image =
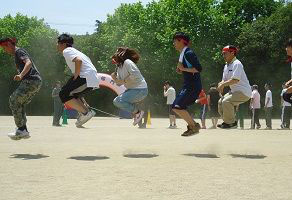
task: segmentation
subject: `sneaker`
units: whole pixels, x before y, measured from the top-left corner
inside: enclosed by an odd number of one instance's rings
[[[232,129],[237,128],[237,122],[231,123],[233,124],[228,124],[223,122],[220,126],[218,125],[219,128],[226,129]]]
[[[262,126],[257,126],[256,129],[260,129],[261,127]]]
[[[133,126],[134,124],[134,126],[138,124],[142,119],[144,114],[144,111],[140,110],[142,111],[140,111],[137,113],[136,114],[134,118]]]
[[[75,127],[81,126],[91,119],[91,118],[95,116],[96,112],[92,110],[90,110],[86,115],[82,114],[80,116],[77,120],[75,124],[77,126]]]
[[[270,127],[266,127],[265,130],[272,130],[272,128]]]
[[[177,125],[174,125],[173,124],[172,129],[176,129],[177,127]]]
[[[12,133],[9,133],[8,136],[9,137],[13,140],[27,139],[30,138],[29,132],[26,130],[22,130],[16,129],[16,131]]]
[[[214,126],[212,126],[207,129],[216,129],[218,127]]]
[[[187,137],[190,136],[194,135],[199,133],[199,131],[201,128],[200,124],[199,123],[195,123],[195,126],[193,127],[189,126],[189,125],[187,126],[188,130],[184,132],[181,136]]]

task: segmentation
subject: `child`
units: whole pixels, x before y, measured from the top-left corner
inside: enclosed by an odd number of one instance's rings
[[[170,126],[169,127],[170,129],[174,129],[177,128],[176,123],[176,119],[175,114],[172,110],[172,105],[174,101],[176,96],[176,92],[174,88],[172,86],[169,81],[166,81],[164,84],[164,97],[167,97],[167,105],[169,113]]]
[[[220,116],[218,110],[218,102],[220,98],[220,95],[218,91],[217,92],[216,84],[211,84],[210,87],[207,97],[208,104],[209,114],[212,120],[212,127],[209,128],[212,129],[216,129],[217,127],[218,119]]]
[[[14,140],[25,139],[30,137],[27,127],[27,122],[25,110],[25,106],[30,103],[33,97],[37,94],[41,87],[42,81],[40,74],[35,65],[29,54],[24,49],[16,47],[16,38],[6,38],[1,40],[0,41],[0,45],[6,53],[13,55],[15,58],[15,63],[17,68],[18,74],[14,76],[14,80],[20,82],[18,87],[12,94],[9,99],[10,108],[14,117],[15,123],[17,127],[16,131],[7,135]]]
[[[57,127],[61,126],[60,123],[60,119],[63,113],[64,107],[63,102],[62,104],[61,100],[59,96],[59,92],[61,91],[61,82],[59,81],[57,81],[55,86],[52,92],[52,96],[54,105],[54,109],[53,122],[52,126],[57,126]]]
[[[112,78],[116,83],[118,85],[123,85],[128,89],[123,93],[121,94],[113,100],[113,104],[120,109],[125,110],[132,113],[134,118],[133,126],[137,125],[141,120],[144,114],[144,111],[139,109],[138,105],[148,94],[148,89],[147,84],[136,64],[138,63],[140,57],[138,53],[133,49],[126,47],[120,47],[112,57],[112,63],[117,65],[116,71],[111,74]]]
[[[63,103],[65,103],[71,107],[76,110],[81,114],[76,123],[75,123],[77,127],[81,126],[93,117],[96,113],[92,110],[89,110],[88,106],[85,105],[81,98],[87,92],[99,87],[99,81],[96,69],[95,68],[91,61],[86,55],[72,47],[73,43],[74,43],[73,38],[67,34],[63,34],[58,37],[58,41],[57,46],[58,51],[62,53],[65,59],[68,66],[73,74],[73,75],[62,88],[59,95]]]
[[[196,55],[193,50],[188,47],[190,40],[186,34],[182,32],[179,32],[174,35],[173,40],[173,44],[176,50],[180,52],[180,58],[177,67],[176,71],[181,74],[183,74],[184,80],[183,87],[178,95],[175,100],[172,106],[174,112],[183,119],[187,122],[187,130],[181,136],[190,136],[199,133],[200,124],[195,122],[192,118],[188,111],[186,110],[188,106],[192,105],[198,97],[202,89],[200,74],[202,68],[198,59]]]
[[[202,124],[201,129],[206,129],[206,123],[205,125],[206,116],[208,109],[208,102],[206,94],[203,89],[202,89],[199,95],[199,99],[198,99],[194,102],[199,103],[201,104],[200,115],[201,122]]]

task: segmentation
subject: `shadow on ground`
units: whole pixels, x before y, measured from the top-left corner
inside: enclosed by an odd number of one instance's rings
[[[105,160],[110,158],[106,156],[73,156],[66,159],[80,160],[83,161],[90,161],[101,160]]]
[[[125,154],[122,156],[129,158],[153,158],[159,156],[156,154],[144,154],[140,153],[142,154]]]
[[[10,158],[16,158],[25,160],[29,160],[40,159],[49,157],[49,156],[41,154],[34,154],[36,155],[30,154],[14,154],[10,156],[12,157]]]
[[[189,153],[187,154],[183,154],[183,155],[192,157],[203,158],[220,158],[215,154],[199,154]]]
[[[243,154],[230,154],[230,156],[232,156],[234,158],[239,158],[254,159],[263,159],[267,157],[264,155],[257,155]]]

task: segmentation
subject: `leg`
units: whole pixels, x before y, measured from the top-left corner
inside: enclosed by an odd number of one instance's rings
[[[191,116],[188,112],[189,111],[176,109],[174,107],[173,111],[179,116],[186,121],[189,126],[195,126],[195,120],[194,122]]]

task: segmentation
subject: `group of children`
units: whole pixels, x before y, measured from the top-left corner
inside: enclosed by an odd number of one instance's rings
[[[180,54],[177,64],[176,72],[183,75],[184,82],[181,90],[177,96],[168,83],[165,84],[164,91],[164,96],[172,95],[172,99],[168,102],[170,118],[170,128],[176,128],[175,114],[181,117],[187,124],[187,129],[181,136],[190,136],[198,133],[201,128],[200,124],[194,121],[187,108],[194,103],[202,103],[201,116],[206,114],[207,104],[212,115],[213,128],[215,128],[220,114],[223,120],[222,124],[216,126],[225,129],[237,127],[237,122],[235,118],[235,107],[249,100],[252,95],[251,88],[242,64],[236,57],[238,50],[235,46],[230,45],[223,48],[222,53],[223,57],[226,62],[223,72],[222,80],[217,86],[213,84],[207,96],[203,91],[200,74],[202,67],[194,51],[189,47],[190,39],[188,35],[182,32],[177,32],[173,38],[173,44],[175,48]],[[78,111],[80,114],[76,122],[77,127],[81,126],[93,117],[95,113],[84,100],[83,95],[99,87],[99,78],[95,67],[87,56],[73,47],[73,38],[67,34],[63,34],[58,37],[57,46],[58,51],[63,54],[67,64],[73,75],[62,88],[59,92],[59,96],[62,102]],[[14,117],[17,128],[15,132],[8,134],[9,138],[16,140],[28,138],[30,137],[26,124],[25,106],[29,103],[35,94],[40,90],[42,81],[40,74],[28,53],[24,49],[16,47],[16,40],[12,38],[0,39],[0,46],[4,48],[4,51],[14,56],[18,73],[14,78],[15,81],[21,81],[19,87],[14,91],[9,100],[11,110]],[[145,112],[139,108],[139,103],[145,99],[148,94],[148,86],[143,76],[137,66],[140,56],[135,50],[127,47],[118,47],[112,58],[112,63],[117,66],[115,70],[111,75],[113,81],[118,85],[125,85],[126,91],[118,96],[113,100],[113,104],[117,107],[133,114],[133,125],[139,124]],[[291,85],[283,95],[284,100],[291,103],[292,86]],[[292,57],[291,42],[290,39],[287,48],[287,54]],[[218,93],[223,94],[224,87],[229,87],[230,91],[224,95],[219,96]],[[286,83],[287,86],[292,83],[292,79]],[[205,128],[205,122],[202,122],[202,128]],[[216,105],[218,101],[218,108]]]

